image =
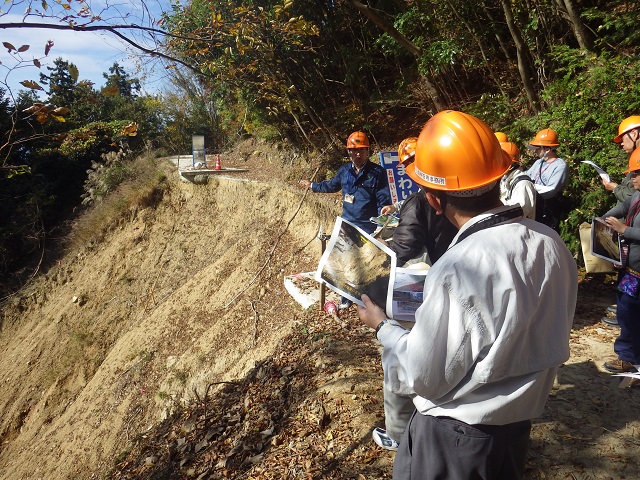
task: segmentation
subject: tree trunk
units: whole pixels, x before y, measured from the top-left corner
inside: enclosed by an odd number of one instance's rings
[[[503,53],[508,62],[514,62],[515,60],[510,53],[509,48],[506,42],[502,37],[501,33],[495,28],[495,37],[497,42],[500,49]],[[490,24],[495,25],[498,23],[492,14],[491,10],[487,6],[484,0],[481,4],[484,11],[485,15],[489,18]]]
[[[580,15],[579,7],[574,0],[555,0],[560,12],[570,26],[577,41],[581,49],[589,51],[593,51],[593,41],[592,36],[583,21]]]
[[[460,14],[455,6],[450,0],[446,1],[456,17],[465,27],[473,37],[477,44],[486,67],[489,74],[500,91],[503,96],[507,98],[507,94],[502,85],[499,79],[495,74],[488,58],[486,54],[482,40],[477,34],[470,23]]]
[[[302,125],[298,117],[294,111],[290,109],[290,113],[294,119],[300,131],[306,140],[309,144],[315,147],[315,146],[307,134]]]
[[[501,0],[502,5],[508,27],[516,47],[518,68],[519,73],[528,99],[532,109],[537,113],[540,109],[540,105],[539,98],[535,89],[533,80],[534,76],[534,72],[531,66],[529,50],[524,40],[520,31],[515,22],[509,3],[505,0]]]
[[[315,114],[314,110],[310,107],[293,80],[286,72],[283,72],[288,84],[292,86],[295,94],[304,111],[312,122],[325,136],[325,137],[330,144],[336,144],[337,140],[336,136],[333,135],[329,129],[319,117]],[[316,146],[310,141],[309,137],[305,134],[305,137],[314,148]],[[289,111],[293,114],[293,108]],[[295,120],[299,122],[299,119]]]
[[[419,57],[422,53],[421,49],[404,36],[392,25],[371,8],[357,0],[348,0],[353,6],[371,21],[379,28],[397,41],[409,52],[416,57]],[[434,105],[438,111],[443,110],[445,106],[435,86],[430,78],[426,74],[423,78],[425,86]]]

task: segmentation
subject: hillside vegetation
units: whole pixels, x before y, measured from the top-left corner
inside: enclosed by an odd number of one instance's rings
[[[113,5],[96,15],[86,2],[46,2],[23,17],[25,23],[34,15],[42,15],[39,28],[111,31],[115,22],[121,35],[146,35],[154,49],[143,52],[164,59],[168,81],[163,92],[153,96],[143,92],[140,79],[115,62],[103,75],[106,83],[102,89],[85,80],[75,64],[56,56],[55,40],[47,43],[44,53],[36,45],[21,45],[10,36],[21,28],[35,27],[6,21],[21,5],[8,3],[0,18],[6,52],[0,60],[5,76],[0,81],[0,295],[0,300],[28,281],[50,259],[52,240],[64,236],[67,224],[83,206],[100,200],[130,175],[130,160],[142,152],[162,151],[164,156],[190,151],[192,134],[204,134],[209,154],[223,153],[248,137],[291,144],[299,156],[312,157],[323,167],[320,173],[335,171],[343,158],[345,138],[356,129],[367,132],[376,150],[393,150],[404,137],[417,135],[426,121],[439,110],[454,109],[473,114],[517,144],[522,152],[540,128],[556,129],[560,140],[559,155],[567,162],[570,178],[562,203],[568,211],[560,227],[563,238],[579,261],[578,226],[609,209],[616,200],[604,190],[598,176],[582,160],[592,160],[608,171],[614,181],[620,181],[628,157],[611,141],[622,119],[640,112],[640,38],[636,27],[640,3],[627,0],[537,0],[392,2],[385,0],[320,2],[305,0],[243,1],[192,0],[167,6],[168,12],[135,20]],[[7,79],[19,77],[26,90],[12,92]],[[535,160],[523,154],[525,168]]]

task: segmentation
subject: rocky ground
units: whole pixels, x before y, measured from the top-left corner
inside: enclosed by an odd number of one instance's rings
[[[304,311],[283,288],[283,275],[313,270],[319,257],[318,226],[328,232],[340,205],[334,196],[308,195],[296,185],[299,178],[312,176],[316,165],[299,162],[283,149],[249,140],[221,157],[223,166],[246,168],[248,172],[213,177],[198,185],[180,181],[173,166],[167,164],[168,181],[161,199],[113,229],[102,243],[70,251],[26,289],[2,305],[0,340],[0,411],[0,479],[217,479],[280,479],[284,478],[375,479],[390,478],[394,453],[378,449],[371,440],[371,428],[383,421],[379,346],[369,330],[360,325],[353,307],[337,320],[314,307]],[[617,330],[599,322],[615,295],[612,276],[582,274],[569,361],[563,365],[543,416],[534,422],[527,472],[527,479],[640,479],[640,388],[620,388],[620,380],[602,370],[602,361],[610,355]]]

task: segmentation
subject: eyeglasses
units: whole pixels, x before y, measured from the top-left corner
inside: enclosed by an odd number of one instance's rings
[[[634,178],[640,175],[640,170],[630,171],[629,174],[630,178]]]

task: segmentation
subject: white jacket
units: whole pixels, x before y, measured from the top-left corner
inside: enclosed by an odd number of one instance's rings
[[[501,207],[467,221],[454,240],[451,247],[431,268],[425,284],[425,300],[417,312],[415,327],[410,332],[388,322],[377,335],[386,350],[387,383],[399,389],[415,391],[414,403],[420,414],[452,417],[470,424],[489,424],[500,425],[533,418],[541,414],[559,365],[569,358],[569,337],[577,297],[577,269],[573,257],[556,232],[537,222],[520,217],[477,232],[456,244],[458,237],[477,221],[511,207]]]
[[[523,208],[524,217],[535,220],[536,210],[536,190],[532,181],[522,180],[514,184],[515,180],[519,177],[526,175],[520,168],[516,168],[507,172],[502,178],[500,182],[500,199],[506,205],[519,205]]]

